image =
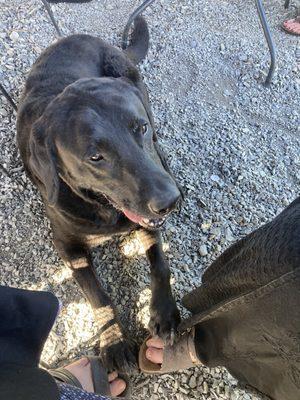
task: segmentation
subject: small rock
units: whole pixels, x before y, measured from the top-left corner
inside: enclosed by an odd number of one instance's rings
[[[211,226],[211,222],[210,221],[206,221],[201,224],[201,229],[205,232],[209,230]]]
[[[236,392],[232,392],[230,398],[230,400],[239,400],[239,393]]]
[[[219,227],[216,227],[212,228],[210,232],[211,232],[212,235],[216,237],[220,237],[221,235],[221,228]]]
[[[204,257],[205,256],[208,254],[208,250],[206,245],[204,244],[200,246],[199,250],[199,254]]]
[[[203,394],[207,394],[209,390],[207,382],[205,381],[203,384],[203,389],[202,390]]]
[[[224,187],[224,183],[222,179],[217,175],[213,174],[214,175],[211,175],[210,179],[214,182],[218,184],[218,185],[222,187],[223,185]]]
[[[17,42],[19,39],[19,34],[15,31],[14,31],[9,35],[10,39],[14,42]]]
[[[177,391],[179,387],[179,383],[178,380],[175,380],[173,386],[173,387],[176,393],[176,391]]]
[[[180,386],[179,391],[187,395],[189,392],[189,391],[182,387],[181,388]]]
[[[190,388],[194,389],[194,387],[195,389],[197,385],[197,381],[195,376],[193,375],[192,375],[189,381],[189,384]]]
[[[220,382],[216,379],[213,379],[212,386],[214,388],[218,387],[219,383]]]
[[[188,377],[185,375],[183,375],[181,380],[183,384],[186,384],[188,381]]]
[[[230,387],[229,386],[225,386],[225,388],[224,393],[226,398],[229,398],[231,393],[232,392]]]
[[[225,235],[226,240],[230,242],[234,241],[235,240],[234,236],[233,236],[230,228],[226,228]]]
[[[219,176],[213,174],[213,176],[212,174],[210,178],[213,182],[217,182],[218,183],[220,179]]]
[[[1,108],[0,111],[0,115],[4,117],[5,117],[9,114],[8,113],[5,109]]]

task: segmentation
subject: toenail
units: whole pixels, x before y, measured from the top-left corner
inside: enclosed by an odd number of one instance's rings
[[[148,349],[146,352],[146,356],[148,357],[152,357],[153,354],[152,349]]]

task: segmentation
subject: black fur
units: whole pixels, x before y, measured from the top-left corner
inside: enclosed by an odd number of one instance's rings
[[[134,28],[133,33],[131,39],[131,43],[128,48],[124,50],[124,53],[136,64],[142,61],[146,56],[148,51],[149,35],[148,27],[146,22],[143,17],[137,16],[134,21]]]
[[[35,63],[28,77],[20,104],[17,124],[19,149],[27,172],[42,194],[47,214],[51,222],[55,244],[61,256],[72,269],[74,276],[92,305],[102,331],[100,338],[101,351],[110,369],[127,370],[136,364],[135,354],[131,343],[125,338],[110,300],[96,278],[89,252],[93,239],[122,234],[144,227],[142,232],[151,266],[152,283],[151,332],[171,341],[179,321],[179,314],[171,293],[169,268],[163,254],[159,232],[149,229],[149,223],[134,223],[125,216],[124,209],[147,219],[157,219],[160,213],[168,214],[175,206],[180,196],[178,188],[157,145],[152,115],[145,86],[134,64],[127,55],[136,61],[146,54],[148,46],[148,34],[146,22],[140,18],[135,28],[140,31],[140,42],[136,31],[133,35],[133,45],[124,53],[97,38],[86,35],[74,35],[61,40],[47,49]],[[105,159],[94,162],[90,157],[100,153]]]

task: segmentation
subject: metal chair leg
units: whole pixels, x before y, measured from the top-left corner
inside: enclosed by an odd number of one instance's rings
[[[17,106],[12,98],[3,86],[4,85],[0,84],[0,91],[7,100],[11,105],[16,112],[17,110]]]
[[[43,3],[51,20],[51,21],[55,28],[59,37],[62,37],[62,34],[58,25],[56,21],[52,10],[51,7],[47,1],[48,0],[42,0]]]
[[[127,48],[128,44],[128,36],[130,28],[135,18],[143,12],[146,8],[152,4],[155,0],[145,0],[143,4],[136,9],[130,16],[126,25],[123,32],[122,39],[122,48],[123,50]]]
[[[269,49],[271,59],[269,71],[264,85],[268,86],[270,85],[272,78],[274,74],[276,63],[276,51],[274,43],[271,34],[267,21],[263,5],[261,0],[256,0],[256,5],[258,12],[260,20]]]

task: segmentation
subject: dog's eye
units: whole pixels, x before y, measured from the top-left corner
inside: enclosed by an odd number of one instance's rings
[[[90,160],[93,162],[98,162],[104,159],[104,158],[100,153],[96,153],[96,154],[90,157]]]
[[[147,133],[148,129],[148,125],[149,124],[145,123],[142,125],[138,123],[133,126],[133,132],[136,134],[140,134],[145,135]]]
[[[146,134],[148,130],[148,125],[146,122],[144,125],[143,124],[141,128],[142,134]]]

